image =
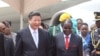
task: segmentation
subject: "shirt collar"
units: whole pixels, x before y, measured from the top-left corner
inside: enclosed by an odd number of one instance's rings
[[[34,30],[32,29],[30,25],[29,24],[29,28],[32,34],[32,32],[38,32],[38,29]]]
[[[71,34],[70,35],[69,33],[68,38],[71,38]],[[64,36],[65,37],[66,37],[65,33]]]

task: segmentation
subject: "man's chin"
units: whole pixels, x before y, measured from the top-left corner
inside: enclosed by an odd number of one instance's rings
[[[40,28],[38,27],[33,27],[34,30]]]

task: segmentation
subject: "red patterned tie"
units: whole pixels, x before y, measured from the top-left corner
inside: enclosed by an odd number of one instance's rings
[[[66,49],[68,49],[69,45],[68,40],[68,36],[66,36],[66,41],[65,46],[66,44]]]

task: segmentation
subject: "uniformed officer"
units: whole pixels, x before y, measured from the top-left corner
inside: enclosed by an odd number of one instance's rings
[[[89,47],[92,47],[93,46],[93,48],[91,48],[92,53],[91,51],[92,56],[100,56],[100,12],[94,12],[95,18],[95,23],[97,27],[94,31],[93,29],[91,33],[91,37],[92,43],[91,41],[92,45],[92,46]]]

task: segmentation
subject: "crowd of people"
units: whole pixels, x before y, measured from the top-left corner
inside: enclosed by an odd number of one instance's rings
[[[100,12],[94,12],[95,22],[90,28],[92,29],[90,30],[89,31],[89,27],[87,23],[85,22],[80,18],[79,17],[76,21],[69,13],[62,12],[58,19],[59,20],[59,24],[57,25],[49,26],[45,24],[41,21],[41,14],[39,12],[33,11],[29,13],[28,18],[28,26],[17,32],[16,33],[11,31],[11,27],[12,25],[11,21],[6,20],[1,22],[0,23],[0,56],[100,56]]]

